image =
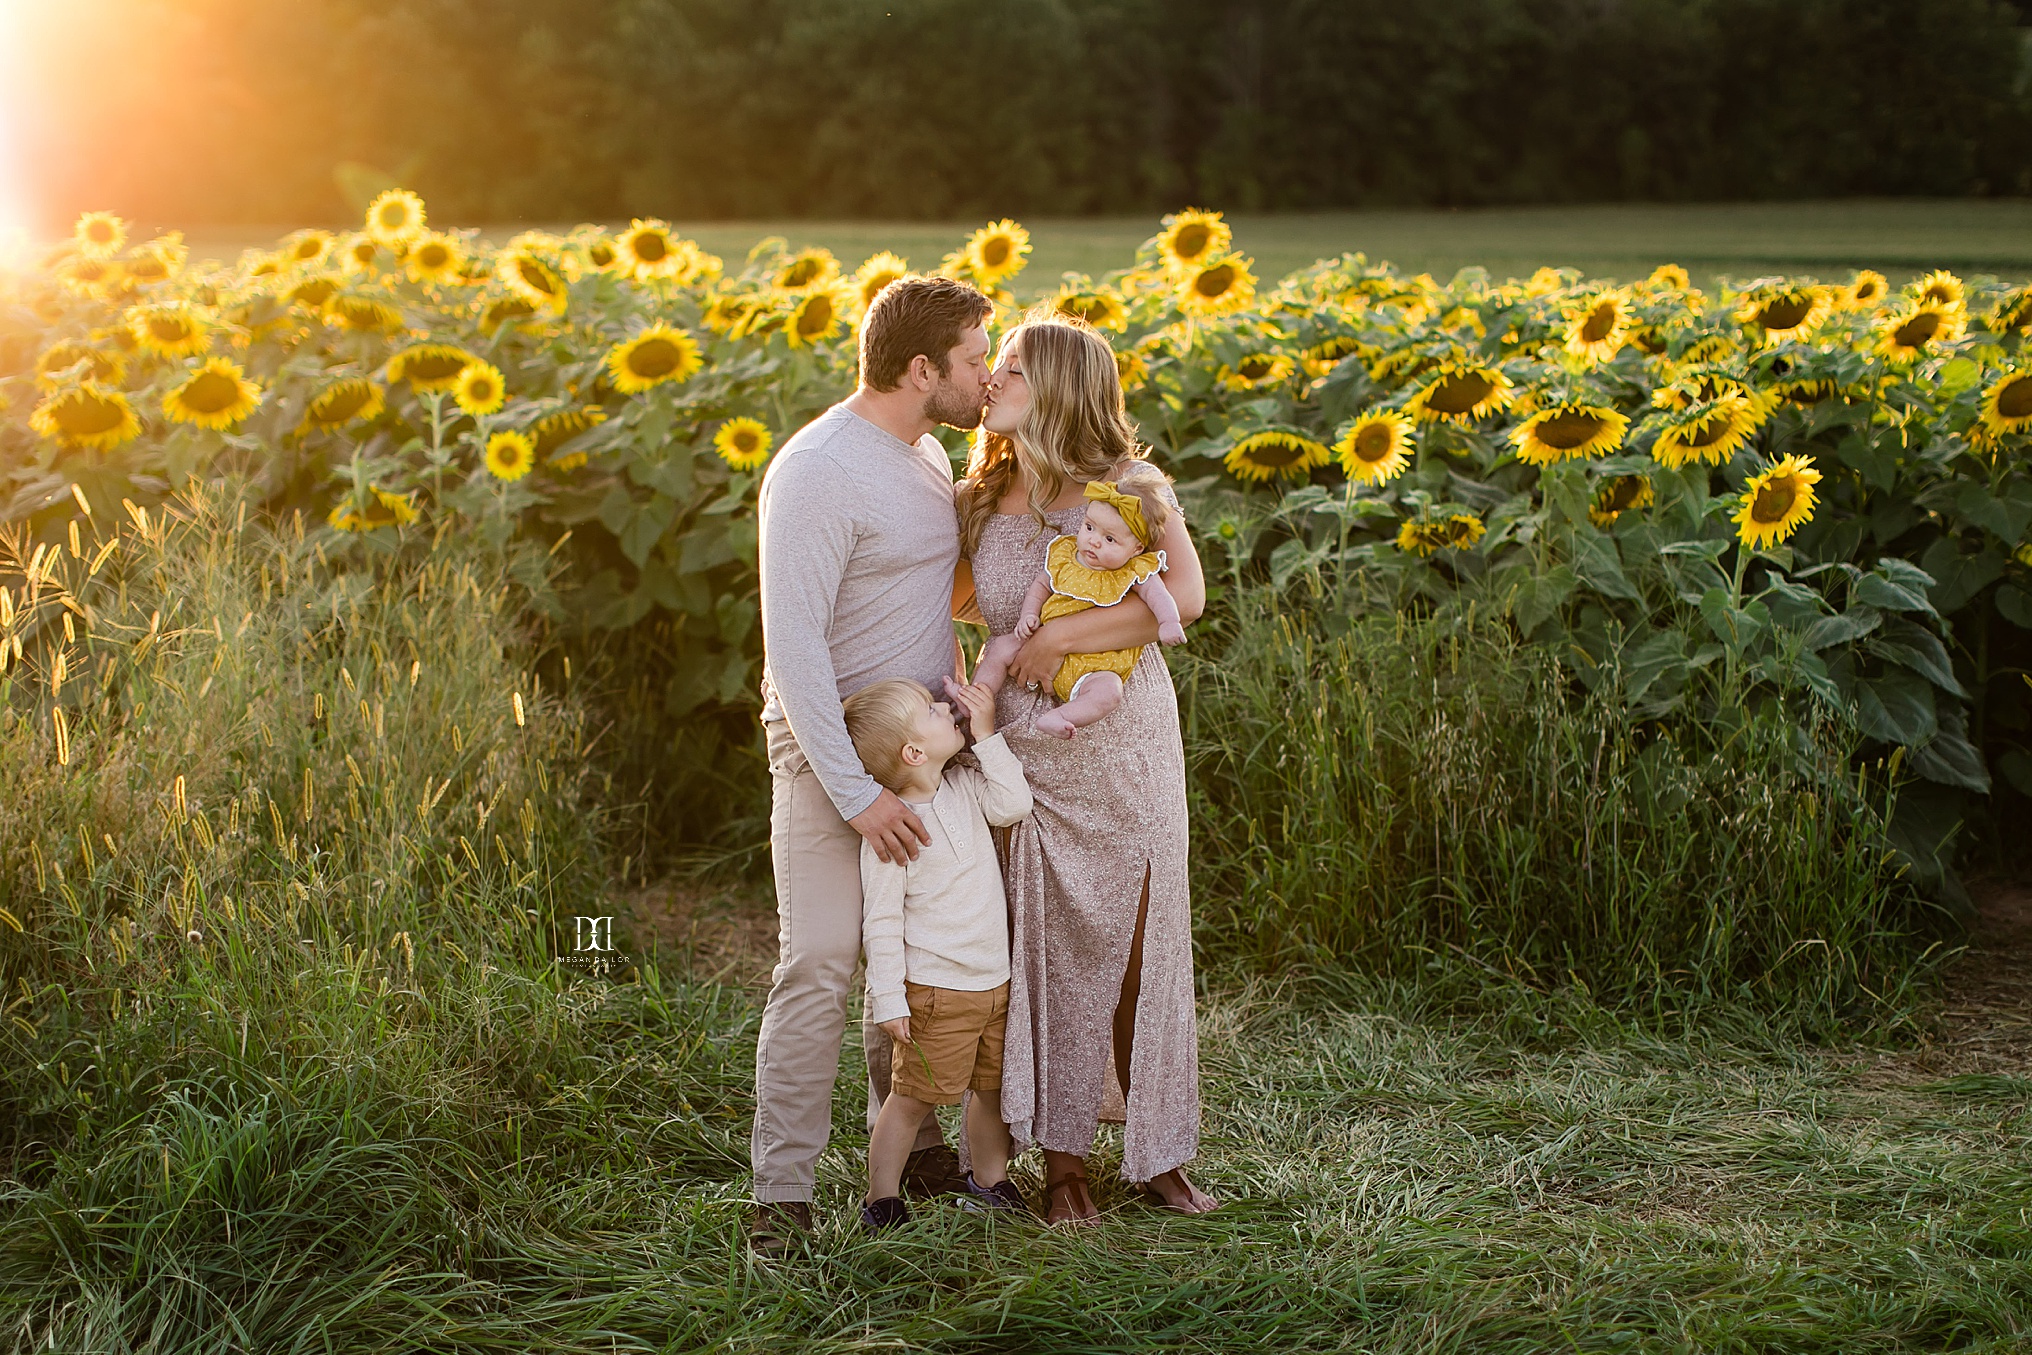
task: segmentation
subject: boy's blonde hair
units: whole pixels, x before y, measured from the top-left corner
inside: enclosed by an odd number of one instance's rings
[[[846,726],[856,752],[869,774],[886,789],[897,790],[903,781],[902,747],[916,736],[918,718],[931,706],[931,692],[923,685],[908,679],[890,679],[877,682],[849,696],[844,703]]]

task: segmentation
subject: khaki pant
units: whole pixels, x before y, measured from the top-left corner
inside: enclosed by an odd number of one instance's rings
[[[779,957],[761,1025],[756,1057],[756,1108],[751,1138],[754,1199],[761,1202],[811,1201],[817,1161],[830,1136],[832,1096],[844,1033],[848,994],[861,954],[862,902],[859,834],[841,818],[782,720],[765,724],[772,781],[771,846],[779,915]],[[871,1128],[890,1081],[890,1041],[876,1026],[863,1025],[869,1075],[867,1121]],[[921,1148],[942,1141],[936,1118],[928,1116],[915,1145]]]

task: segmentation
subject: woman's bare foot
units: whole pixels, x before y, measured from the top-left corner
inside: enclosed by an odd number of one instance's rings
[[[1219,1207],[1219,1202],[1193,1185],[1180,1167],[1161,1174],[1144,1184],[1143,1188],[1157,1199],[1163,1207],[1185,1214],[1194,1215],[1207,1213]]]
[[[1047,1225],[1064,1224],[1078,1226],[1090,1225],[1099,1222],[1100,1213],[1092,1198],[1085,1172],[1085,1160],[1069,1154],[1047,1153],[1046,1170],[1046,1220]]]

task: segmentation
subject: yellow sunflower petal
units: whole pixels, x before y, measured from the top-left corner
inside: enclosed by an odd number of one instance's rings
[[[1817,498],[1814,487],[1822,477],[1809,458],[1792,455],[1765,471],[1752,476],[1745,484],[1740,507],[1734,518],[1740,541],[1754,550],[1783,541],[1813,516]]]
[[[239,365],[223,357],[213,357],[163,397],[163,413],[169,420],[215,430],[229,429],[250,414],[260,403],[263,393],[259,385],[247,379]]]
[[[484,458],[487,470],[497,479],[510,482],[521,479],[528,474],[535,464],[534,444],[527,435],[518,431],[495,432],[489,439]]]
[[[753,418],[737,417],[725,421],[714,434],[713,443],[718,455],[732,468],[742,471],[753,470],[767,461],[774,441],[766,425]]]
[[[697,343],[688,333],[666,324],[658,323],[612,348],[605,359],[615,388],[626,395],[640,393],[666,381],[684,382],[699,370],[701,362]]]

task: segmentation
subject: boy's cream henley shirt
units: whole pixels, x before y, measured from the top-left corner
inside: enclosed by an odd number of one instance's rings
[[[910,1015],[904,981],[948,989],[981,992],[1009,981],[1009,924],[1001,871],[989,827],[1014,824],[1032,812],[1033,800],[1020,763],[999,733],[974,745],[980,771],[949,763],[930,807],[920,815],[933,840],[912,862],[884,863],[866,841],[862,843],[863,933],[866,956],[868,1017],[877,1024]]]

